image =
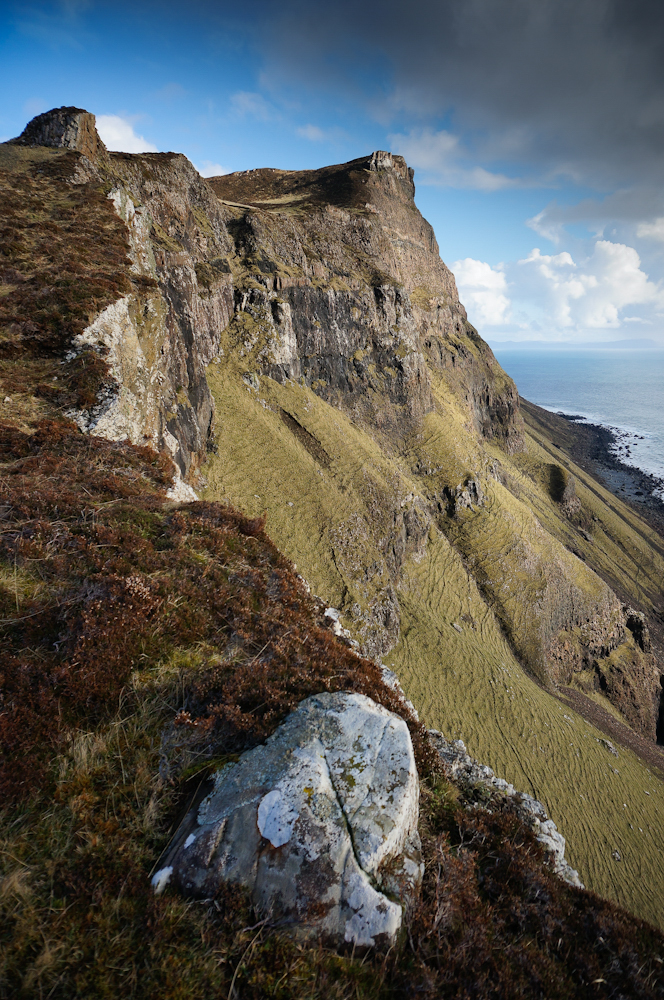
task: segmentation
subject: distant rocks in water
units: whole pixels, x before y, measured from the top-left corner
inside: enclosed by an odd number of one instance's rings
[[[550,857],[553,869],[557,875],[570,884],[580,888],[584,888],[577,871],[572,868],[565,859],[565,839],[557,829],[556,824],[549,818],[542,804],[527,793],[519,792],[510,784],[503,779],[496,777],[490,767],[480,764],[468,755],[465,745],[461,740],[449,741],[437,730],[429,730],[430,739],[445,765],[449,776],[462,787],[482,785],[496,795],[508,798],[512,801],[521,820],[532,829],[536,837]]]
[[[418,832],[419,784],[410,734],[404,721],[363,695],[347,693],[324,693],[305,699],[266,742],[216,772],[212,791],[184,818],[152,883],[157,893],[170,884],[187,896],[211,899],[224,881],[246,886],[258,912],[291,929],[299,937],[321,936],[333,944],[389,947],[395,941],[403,920],[403,909],[417,892],[423,873]]]

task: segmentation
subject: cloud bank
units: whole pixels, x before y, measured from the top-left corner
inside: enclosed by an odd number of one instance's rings
[[[422,171],[426,182],[457,188],[469,188],[489,192],[519,185],[519,181],[496,172],[492,172],[480,166],[474,165],[472,153],[463,147],[459,137],[445,130],[435,131],[431,129],[416,129],[406,134],[395,134],[390,136],[391,144],[394,151],[403,155],[411,166]]]
[[[96,120],[97,130],[102,140],[108,149],[112,151],[120,151],[129,153],[158,152],[157,147],[142,136],[136,133],[132,124],[129,120],[117,115],[99,115]]]
[[[502,335],[517,333],[520,339],[542,334],[558,339],[602,339],[596,331],[618,330],[623,323],[649,324],[654,323],[661,327],[664,314],[664,290],[661,283],[653,282],[642,268],[638,253],[633,247],[605,240],[597,240],[591,255],[577,262],[567,250],[556,254],[543,254],[537,247],[525,258],[515,263],[492,268],[488,263],[468,258],[452,265],[461,298],[467,309],[470,321],[481,331],[488,327]]]
[[[635,183],[660,182],[664,147],[664,5],[650,0],[475,0],[413,0],[405,7],[401,0],[331,1],[323,6],[299,0],[284,0],[274,20],[266,4],[263,25],[264,78],[268,85],[318,86],[354,97],[383,122],[405,119],[434,130],[411,141],[438,143],[438,155],[447,164],[449,151],[445,146],[455,136],[472,135],[475,161],[493,174],[499,164],[520,164],[524,178],[554,181],[557,176],[607,189]],[[373,67],[381,67],[383,76],[372,74]]]

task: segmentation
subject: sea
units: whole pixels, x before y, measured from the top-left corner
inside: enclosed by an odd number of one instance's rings
[[[611,428],[617,436],[613,451],[624,463],[650,473],[661,481],[661,487],[654,492],[664,501],[664,350],[590,349],[586,350],[501,348],[493,343],[492,348],[501,366],[514,380],[521,396],[548,410],[583,417],[587,422]]]

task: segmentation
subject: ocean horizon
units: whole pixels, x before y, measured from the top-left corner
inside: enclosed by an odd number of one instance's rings
[[[664,499],[664,349],[631,350],[603,348],[583,349],[502,347],[494,343],[492,348],[499,363],[514,380],[521,396],[550,411],[579,416],[589,423],[598,424],[614,430],[619,436],[613,453],[624,463],[649,473],[661,480],[663,486],[654,492]]]

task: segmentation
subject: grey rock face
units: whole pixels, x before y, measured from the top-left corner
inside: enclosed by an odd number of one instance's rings
[[[212,897],[222,882],[239,883],[249,888],[258,911],[291,925],[298,936],[322,936],[337,944],[347,942],[360,946],[393,944],[401,925],[403,911],[423,877],[417,829],[419,785],[411,741],[405,722],[368,698],[355,693],[320,694],[304,700],[267,742],[216,773],[212,792],[184,819],[152,884],[158,893],[169,881],[187,896]]]
[[[483,785],[496,794],[512,800],[520,817],[533,831],[536,837],[550,856],[553,869],[562,879],[577,887],[584,888],[577,871],[572,868],[565,859],[565,839],[557,829],[556,824],[548,818],[544,805],[526,793],[519,792],[510,784],[503,779],[496,777],[490,767],[480,764],[468,755],[465,745],[461,740],[449,741],[438,731],[429,729],[429,737],[444,763],[451,778],[462,786]]]
[[[279,327],[284,343],[292,327],[294,351],[291,357],[266,365],[266,372],[279,381],[285,378],[304,379],[308,386],[315,385],[318,394],[330,402],[337,403],[357,414],[387,424],[393,408],[397,406],[402,417],[418,418],[432,408],[429,381],[423,356],[419,351],[418,338],[408,296],[391,285],[349,291],[320,290],[313,288],[292,287],[279,293],[287,304]],[[377,412],[372,408],[371,397],[377,393],[391,404]],[[286,331],[285,322],[291,327]]]
[[[446,487],[444,491],[445,498],[447,501],[448,512],[453,516],[465,509],[475,510],[483,505],[484,501],[484,494],[478,477],[468,477],[465,482],[456,486],[456,488]]]
[[[383,170],[394,170],[404,180],[412,182],[414,175],[414,169],[408,168],[404,158],[387,151],[374,151],[369,160],[369,170],[376,172]]]
[[[10,141],[17,145],[65,148],[80,151],[92,161],[100,154],[105,154],[106,150],[96,131],[95,116],[81,109],[73,107],[61,107],[42,114],[31,120],[19,137]]]
[[[143,186],[118,184],[108,193],[117,213],[127,225],[132,273],[157,282],[159,286],[122,298],[104,310],[72,344],[73,354],[86,348],[102,352],[111,370],[113,385],[90,411],[70,413],[82,430],[112,439],[146,443],[170,453],[181,475],[185,476],[204,461],[214,418],[214,404],[204,370],[218,352],[220,334],[233,314],[233,294],[229,274],[217,271],[214,284],[209,290],[199,284],[192,253],[157,250],[149,234],[158,222],[164,184],[160,171],[166,174],[169,184],[168,210],[171,220],[180,221],[179,212],[187,218],[193,211],[207,211],[222,233],[223,223],[213,212],[215,198],[184,157],[170,157],[165,167],[156,153],[149,184],[143,177]],[[194,499],[193,495],[173,498]]]
[[[643,652],[648,653],[652,651],[650,636],[644,613],[636,610],[631,607],[623,606],[626,627],[632,632],[634,639]]]

